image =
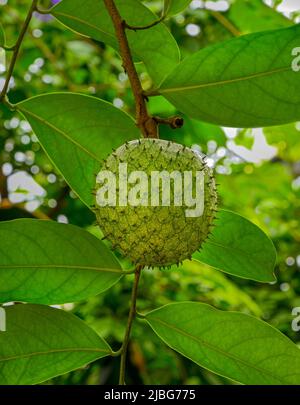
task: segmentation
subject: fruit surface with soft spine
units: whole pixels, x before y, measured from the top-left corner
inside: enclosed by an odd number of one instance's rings
[[[191,258],[192,253],[199,249],[207,238],[212,227],[217,206],[217,196],[215,180],[211,170],[205,163],[205,159],[197,152],[180,144],[156,139],[142,139],[129,142],[121,146],[106,159],[101,170],[106,170],[115,174],[118,185],[119,177],[119,163],[127,163],[128,174],[133,171],[144,171],[150,179],[153,171],[166,171],[170,172],[177,171],[183,174],[186,170],[192,172],[195,181],[197,171],[203,173],[204,183],[204,210],[202,215],[198,217],[186,217],[186,210],[190,208],[185,205],[179,206],[150,206],[99,206],[96,198],[96,214],[99,225],[106,239],[110,241],[113,249],[117,249],[122,255],[138,265],[150,267],[165,267],[180,263],[184,260]],[[96,183],[96,195],[101,185]],[[151,189],[149,185],[149,201],[151,198]],[[171,193],[171,202],[174,195]],[[116,191],[118,199],[118,187]]]

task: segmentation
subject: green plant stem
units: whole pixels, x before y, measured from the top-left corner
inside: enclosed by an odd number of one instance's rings
[[[15,45],[12,49],[13,49],[13,52],[11,60],[4,85],[0,95],[0,102],[4,100],[5,97],[8,90],[10,80],[12,76],[13,72],[18,56],[21,45],[27,30],[32,17],[33,13],[36,9],[38,0],[33,0],[30,8],[28,12],[25,20],[21,29],[19,36]]]
[[[16,46],[9,46],[6,45],[2,46],[3,49],[8,52],[14,51],[15,47]]]
[[[42,9],[37,6],[36,9],[36,10],[39,14],[46,15],[50,14],[53,8],[54,7],[51,7],[47,9]]]
[[[153,27],[164,21],[166,17],[165,15],[162,15],[160,18],[147,25],[143,26],[134,26],[130,25],[125,22],[125,28],[127,29],[136,31],[141,30],[145,30]]]
[[[136,272],[136,268],[129,270],[123,270],[123,273],[126,275],[131,275],[135,273]]]
[[[241,35],[241,32],[225,17],[222,13],[214,11],[211,11],[211,15],[222,25],[234,36],[237,37]]]
[[[135,277],[131,297],[131,305],[126,328],[123,343],[121,349],[115,355],[121,354],[120,364],[119,385],[125,385],[125,375],[126,363],[127,353],[130,335],[133,321],[136,315],[136,304],[138,288],[139,281],[142,268],[141,266],[137,266],[135,273]]]
[[[2,103],[8,107],[11,111],[15,111],[16,110],[16,106],[9,101],[7,96],[6,94],[2,100]]]
[[[164,21],[167,17],[168,7],[166,9],[166,4],[164,1],[164,7],[161,15],[158,19],[147,25],[143,26],[135,26],[128,24],[125,21],[125,26],[127,29],[136,31],[141,30],[145,30],[153,27],[159,24]]]

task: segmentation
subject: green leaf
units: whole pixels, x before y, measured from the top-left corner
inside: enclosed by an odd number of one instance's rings
[[[6,315],[6,332],[0,332],[0,385],[28,385],[37,384],[59,375],[69,372],[110,354],[111,350],[108,344],[83,322],[71,314],[60,310],[39,305],[17,305],[5,307]]]
[[[159,24],[149,29],[138,31],[127,31],[129,43],[133,54],[136,59],[143,61],[153,81],[158,85],[175,66],[179,62],[180,56],[179,49],[175,40],[164,24]],[[53,8],[51,14],[56,17],[59,21],[73,30],[96,40],[104,42],[117,50],[120,48],[117,41],[113,24],[103,1],[87,0],[83,1],[79,0],[63,0]],[[116,0],[116,5],[122,17],[129,24],[135,26],[144,26],[150,24],[158,18],[151,11],[137,0]]]
[[[132,118],[125,113],[102,100],[93,97],[70,93],[52,93],[31,98],[17,104],[17,109],[25,116],[46,152],[53,163],[62,174],[70,186],[87,206],[95,204],[92,192],[95,186],[95,176],[99,171],[103,161],[112,150],[130,139],[139,138],[140,134]]]
[[[229,211],[221,210],[218,214],[215,222],[215,226],[209,239],[205,242],[201,251],[194,254],[193,259],[200,261],[222,271],[236,276],[261,282],[272,282],[276,280],[273,272],[276,260],[276,251],[271,240],[262,230],[248,220],[237,214]]]
[[[299,45],[300,25],[296,25],[290,28],[247,35],[208,47],[188,57],[180,63],[161,85],[159,92],[180,110],[189,116],[220,125],[232,127],[258,127],[279,125],[300,120],[300,84],[299,75],[292,70],[292,50]]]
[[[89,233],[73,225],[60,224],[52,221],[25,219],[21,219],[0,223],[0,302],[19,301],[44,304],[58,304],[78,301],[105,291],[118,281],[122,275],[122,270],[119,263],[107,247],[98,239]]]
[[[1,24],[0,22],[0,47],[6,46],[5,45],[6,41],[5,40],[5,33]]]
[[[251,316],[235,312],[225,312],[217,310],[205,304],[187,302],[170,304],[146,314],[145,318],[157,335],[170,347],[199,365],[217,374],[224,376],[241,383],[251,385],[277,385],[300,384],[300,350],[288,338],[266,323]]]
[[[238,29],[243,34],[245,34],[267,30],[283,28],[293,25],[293,22],[280,13],[265,4],[260,0],[235,0],[226,14],[226,16]]]
[[[165,3],[164,8],[167,15],[175,15],[181,12],[186,8],[188,7],[188,6],[191,2],[191,0],[165,0]]]

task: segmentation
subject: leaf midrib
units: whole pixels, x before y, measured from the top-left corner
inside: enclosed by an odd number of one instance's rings
[[[247,257],[248,257],[248,259],[252,261],[253,259],[253,253],[250,253],[241,249],[240,249],[235,246],[230,246],[216,242],[212,240],[209,240],[205,243],[212,245],[222,248],[232,251],[233,250]],[[261,262],[262,265],[264,265],[266,264]]]
[[[0,270],[3,269],[28,269],[49,268],[65,269],[82,270],[88,270],[92,271],[103,272],[114,273],[123,274],[123,270],[98,267],[89,266],[69,265],[64,265],[46,264],[48,265],[42,264],[37,264],[35,265],[0,265]]]
[[[264,72],[260,72],[255,74],[250,75],[237,78],[206,83],[201,84],[174,88],[170,87],[170,88],[163,89],[163,88],[158,90],[160,94],[178,92],[190,90],[204,89],[206,88],[226,85],[240,82],[250,80],[257,78],[265,77],[269,76],[273,74],[279,73],[291,70],[289,65],[289,67],[285,67],[269,71]]]
[[[4,358],[0,358],[0,363],[2,362],[15,360],[33,357],[34,356],[45,355],[58,353],[71,352],[89,352],[102,353],[106,353],[109,355],[111,352],[108,350],[98,348],[66,348],[62,349],[54,349],[46,351],[37,352],[33,352],[24,354],[17,355]]]
[[[19,106],[16,107],[22,112],[26,114],[28,114],[40,122],[62,135],[67,140],[75,145],[85,153],[89,155],[91,157],[96,161],[100,163],[101,163],[101,160],[95,155],[91,152],[85,148],[79,143],[72,138],[65,132],[55,126],[45,119],[44,119],[19,105]]]
[[[244,360],[232,355],[213,345],[201,339],[196,337],[181,329],[173,325],[163,321],[160,319],[155,317],[151,317],[153,320],[168,328],[173,330],[193,340],[201,345],[202,345],[220,354],[244,365],[255,370],[271,377],[279,381],[283,384],[287,384],[286,383],[285,381],[280,379],[280,377],[275,376],[270,372],[269,371],[256,366]],[[147,315],[146,318],[147,320]]]
[[[68,14],[63,12],[57,11],[56,11],[54,7],[53,10],[51,13],[54,17],[57,15],[68,18],[72,20],[77,21],[85,25],[98,31],[103,34],[108,36],[115,42],[116,42],[116,38],[110,33],[99,28],[99,26],[94,25],[87,21],[73,15]]]

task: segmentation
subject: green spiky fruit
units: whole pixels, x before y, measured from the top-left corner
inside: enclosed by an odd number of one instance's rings
[[[205,163],[205,159],[197,152],[181,145],[163,140],[153,139],[142,139],[125,143],[107,158],[101,170],[108,171],[114,173],[116,180],[116,206],[99,206],[99,199],[96,197],[96,215],[100,227],[104,234],[105,238],[111,242],[113,249],[117,249],[123,256],[128,258],[135,264],[151,267],[165,267],[179,263],[188,258],[199,249],[208,236],[214,220],[217,204],[217,197],[215,181],[211,170]],[[202,215],[197,217],[190,217],[185,214],[192,205],[186,205],[183,197],[183,205],[174,204],[175,188],[170,187],[171,204],[167,206],[160,205],[156,206],[151,205],[151,195],[157,188],[151,188],[151,174],[163,171],[170,173],[178,170],[184,177],[184,172],[190,172],[192,177],[192,190],[194,195],[196,188],[196,173],[202,173],[202,188],[204,192],[204,207]],[[147,174],[149,181],[149,185],[143,195],[144,205],[137,206],[127,205],[120,206],[119,198],[121,193],[120,184],[122,187],[124,176],[120,182],[120,163],[127,163],[128,176],[132,171],[141,171]],[[99,196],[99,190],[104,184],[96,183],[96,195]],[[159,192],[162,193],[162,185],[160,181]],[[128,191],[134,184],[128,186]],[[142,190],[138,196],[142,197]],[[148,205],[144,201],[149,201]]]

